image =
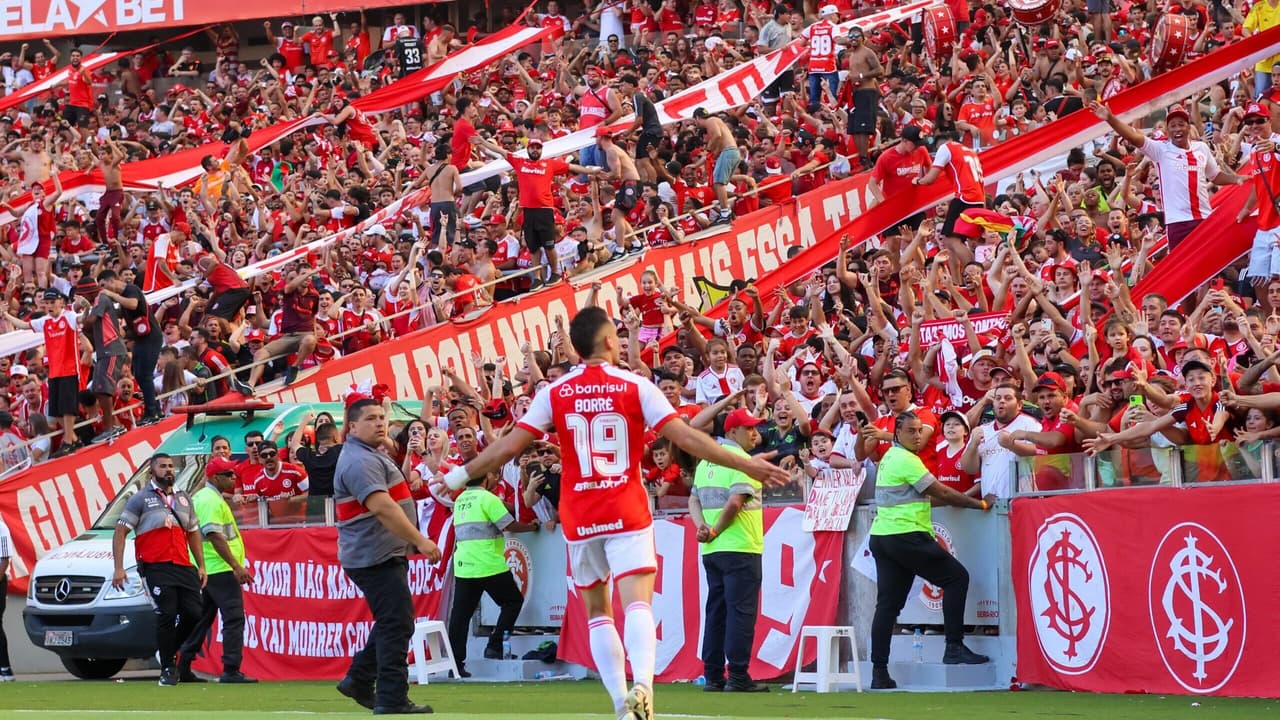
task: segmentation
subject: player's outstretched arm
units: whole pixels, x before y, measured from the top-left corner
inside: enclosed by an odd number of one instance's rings
[[[707,434],[693,428],[682,418],[675,418],[661,427],[660,434],[688,453],[717,464],[742,471],[767,486],[781,486],[790,482],[790,475],[780,468],[756,457],[748,458],[728,451]]]
[[[517,426],[488,447],[474,459],[460,467],[453,468],[446,474],[437,474],[449,488],[456,490],[464,487],[470,478],[482,477],[498,469],[518,454],[536,438],[533,434],[521,426]]]

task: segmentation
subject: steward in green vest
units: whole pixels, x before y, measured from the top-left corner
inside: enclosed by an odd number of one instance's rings
[[[708,586],[702,654],[707,691],[754,692],[768,691],[768,686],[753,681],[747,670],[752,656],[762,574],[763,526],[761,483],[740,471],[703,460],[696,467],[694,485],[689,502],[691,517],[697,529]],[[720,443],[726,450],[746,457],[762,440],[756,426],[764,421],[743,407],[729,413],[723,424],[725,437]]]
[[[943,590],[943,610],[946,647],[943,659],[944,664],[981,664],[989,661],[988,657],[972,652],[963,642],[965,605],[970,577],[963,565],[935,541],[931,516],[931,503],[990,510],[996,498],[992,495],[980,499],[962,494],[937,480],[917,455],[926,441],[921,420],[914,412],[906,411],[897,416],[893,444],[880,461],[876,477],[876,516],[871,526],[869,547],[876,563],[878,591],[877,603],[871,630],[872,689],[892,689],[897,685],[888,672],[889,649],[894,627],[917,575]],[[859,432],[865,435],[875,432],[876,428],[868,422]]]
[[[224,498],[234,492],[236,481],[236,463],[224,457],[212,456],[205,465],[206,481],[191,494],[191,501],[203,539],[203,548],[207,577],[202,593],[202,612],[188,637],[182,640],[177,661],[180,682],[206,682],[191,671],[191,663],[201,650],[218,614],[222,615],[222,654],[223,669],[219,683],[257,683],[256,679],[244,675],[241,671],[245,621],[242,584],[250,584],[255,580],[245,566],[246,555],[243,539],[232,511]]]
[[[518,523],[503,503],[492,491],[500,481],[496,472],[485,478],[472,479],[455,501],[453,515],[455,541],[454,560],[455,584],[448,626],[451,648],[462,677],[470,677],[465,668],[467,633],[471,618],[485,593],[500,607],[499,617],[490,635],[484,654],[486,659],[502,659],[503,639],[513,630],[523,605],[524,598],[507,564],[504,531],[515,532],[537,531],[539,523]]]

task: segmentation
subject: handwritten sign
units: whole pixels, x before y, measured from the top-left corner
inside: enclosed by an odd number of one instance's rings
[[[847,530],[857,497],[865,480],[865,471],[861,468],[845,468],[839,469],[829,468],[820,472],[814,480],[808,496],[802,525],[802,529],[807,532],[836,531],[841,533]]]
[[[920,327],[920,341],[923,349],[946,340],[954,345],[963,345],[966,341],[965,329],[961,321],[953,319],[942,319],[922,323]],[[998,330],[1001,334],[1008,330],[1008,313],[994,312],[969,316],[978,335]]]

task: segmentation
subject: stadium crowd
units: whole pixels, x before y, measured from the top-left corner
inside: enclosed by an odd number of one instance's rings
[[[1273,114],[1278,108],[1274,58],[1197,93],[1142,129],[1113,118],[1105,100],[1156,73],[1148,51],[1156,21],[1167,13],[1189,15],[1198,55],[1278,23],[1280,10],[1269,3],[1066,3],[1051,21],[1031,29],[1012,21],[1005,3],[949,2],[959,35],[950,53],[929,54],[919,22],[838,34],[833,25],[874,10],[860,3],[794,7],[730,0],[605,2],[569,9],[552,0],[519,20],[562,30],[559,36],[456,79],[444,92],[369,119],[348,103],[483,36],[484,18],[461,30],[429,16],[417,27],[397,12],[379,34],[356,13],[264,23],[269,53],[259,64],[231,26],[209,32],[210,63],[192,48],[147,50],[91,74],[79,70],[80,50],[65,53],[73,69],[69,84],[1,117],[4,197],[35,193],[5,230],[2,328],[42,331],[44,347],[0,360],[10,382],[0,397],[0,455],[6,468],[43,461],[161,418],[174,407],[297,377],[301,371],[611,262],[635,250],[689,242],[700,231],[867,168],[882,203],[913,184],[952,183],[957,197],[864,244],[842,238],[840,251],[822,271],[769,297],[748,285],[734,293],[725,318],[712,321],[650,271],[636,296],[618,298],[630,367],[653,378],[681,413],[708,430],[738,405],[765,419],[758,448],[803,480],[826,468],[861,467],[889,448],[897,414],[914,407],[931,435],[923,456],[935,475],[962,492],[1008,496],[1014,489],[1010,460],[1035,457],[1041,490],[1078,483],[1072,463],[1052,458],[1088,450],[1116,456],[1116,483],[1160,474],[1151,446],[1198,445],[1198,479],[1257,476],[1262,440],[1276,435],[1280,318],[1280,265],[1272,249],[1276,216]],[[397,453],[419,494],[435,473],[470,456],[525,412],[533,394],[576,362],[562,327],[547,347],[525,347],[522,371],[505,378],[505,357],[475,357],[481,388],[452,375],[423,401],[420,420],[402,425]],[[1254,185],[1261,238],[1250,255],[1187,299],[1131,296],[1129,288],[1207,216],[1214,191],[1237,182]],[[652,103],[796,38],[808,43],[809,55],[748,106],[664,128]],[[1094,112],[1115,127],[1105,139],[1069,153],[1063,167],[1025,172],[997,195],[984,181],[976,152],[1075,112]],[[226,157],[208,157],[196,184],[147,194],[120,192],[120,165],[214,142],[227,142]],[[418,186],[431,188],[431,201],[279,270],[244,281],[235,270],[353,225]],[[542,441],[524,455],[508,490],[552,522],[558,448]],[[60,68],[64,55],[50,43],[0,55],[9,92]],[[645,468],[657,496],[688,496],[691,474],[666,442],[656,438]],[[573,130],[610,124],[635,110],[634,125],[566,159],[541,159],[541,145]],[[103,169],[107,191],[67,201],[38,187],[63,170]],[[315,473],[334,433],[308,427],[285,452],[322,495]],[[256,129],[316,112],[330,120],[255,152],[246,141]],[[918,326],[938,319],[963,324],[966,342],[921,347]],[[511,173],[465,187],[459,175],[499,157],[512,161]],[[152,307],[142,294],[194,279],[197,284]],[[1017,226],[1005,234],[973,220],[982,209]],[[1007,312],[1007,322],[983,335],[972,319]],[[273,498],[307,490],[306,477],[267,492]]]

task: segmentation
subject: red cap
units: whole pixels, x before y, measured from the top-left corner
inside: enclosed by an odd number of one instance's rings
[[[1034,386],[1033,390],[1039,389],[1043,387],[1054,388],[1062,392],[1066,393],[1066,385],[1065,381],[1059,373],[1050,371],[1041,374]]]
[[[1247,105],[1245,111],[1244,118],[1255,117],[1270,118],[1270,113],[1268,108],[1264,105],[1256,102],[1252,102]]]
[[[513,124],[509,120],[501,122],[498,128],[499,132],[514,132],[515,128]]]
[[[261,342],[265,340],[265,333],[259,329],[253,329],[246,332],[244,336],[246,342],[252,342],[256,341]]]
[[[1188,112],[1182,105],[1178,104],[1169,108],[1166,115],[1166,122],[1170,121],[1176,116],[1181,116],[1186,121],[1190,122],[1190,117]]]
[[[206,478],[211,478],[219,474],[229,472],[235,472],[237,464],[228,458],[218,456],[214,456],[206,463],[205,472]]]
[[[191,227],[186,221],[180,221],[173,224],[173,230],[176,230],[185,234],[191,234]]]
[[[532,137],[528,139],[527,145],[531,147],[531,146],[536,145],[540,147],[544,144],[540,138]]]
[[[596,127],[596,130],[594,136],[597,138],[612,137],[613,133],[606,124],[601,124]]]
[[[504,215],[500,214],[495,214],[490,217],[489,223],[493,225],[501,225],[506,223],[506,219]]]
[[[763,422],[763,419],[757,417],[748,410],[744,408],[738,408],[729,413],[723,424],[724,432],[728,433],[740,427],[754,427]]]
[[[765,169],[768,174],[781,174],[782,168],[781,159],[775,156],[770,156],[765,161]]]

